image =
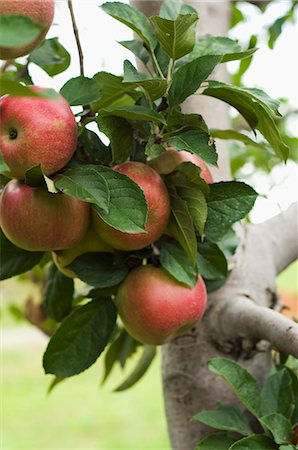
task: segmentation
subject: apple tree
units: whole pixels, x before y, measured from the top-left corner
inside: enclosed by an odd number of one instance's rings
[[[298,358],[298,325],[279,313],[275,281],[276,275],[297,258],[296,205],[259,226],[244,222],[259,194],[245,182],[235,180],[231,174],[227,141],[241,142],[268,160],[286,161],[293,154],[278,124],[279,104],[262,90],[242,85],[241,78],[256,52],[256,37],[251,38],[248,48],[242,49],[238,42],[227,37],[232,9],[234,21],[241,20],[241,12],[227,0],[217,3],[172,0],[156,1],[106,2],[99,7],[135,33],[133,40],[119,42],[135,55],[137,64],[124,60],[122,76],[100,70],[91,77],[85,77],[83,54],[72,1],[68,1],[80,62],[80,74],[66,82],[59,91],[31,86],[30,65],[34,63],[53,77],[69,68],[71,56],[57,38],[43,39],[53,19],[54,2],[1,1],[0,6],[0,55],[3,60],[0,83],[1,247],[1,280],[30,271],[40,282],[41,300],[34,315],[27,311],[27,318],[50,337],[43,359],[45,373],[54,375],[52,386],[87,369],[99,359],[105,366],[105,381],[118,363],[122,368],[137,350],[140,356],[134,370],[118,387],[119,391],[130,387],[143,376],[162,344],[164,400],[171,444],[174,449],[270,449],[293,450],[297,441],[298,405],[298,384],[293,366],[287,362],[289,355]],[[255,134],[255,139],[232,127],[227,107],[233,107]],[[270,42],[273,47],[285,21],[294,16],[294,2],[287,14],[270,28]],[[241,63],[234,84],[230,82],[224,63],[237,60]],[[268,378],[273,352],[278,363]],[[48,6],[37,15],[33,3]],[[30,53],[24,64],[15,59]],[[81,107],[75,118],[70,107]],[[103,143],[102,134],[108,138],[109,144]],[[258,2],[261,9],[269,2]],[[92,122],[96,132],[88,128]]]

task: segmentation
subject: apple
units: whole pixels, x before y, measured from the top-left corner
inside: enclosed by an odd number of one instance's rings
[[[190,162],[202,169],[200,174],[201,178],[205,180],[209,184],[213,184],[213,178],[211,173],[207,165],[198,155],[191,153],[187,151],[176,151],[173,147],[169,147],[164,153],[157,157],[149,161],[148,164],[161,175],[166,175],[174,171],[178,165],[184,162]]]
[[[158,173],[146,164],[139,162],[125,162],[114,167],[113,169],[128,176],[140,186],[144,193],[148,206],[148,212],[147,221],[145,227],[147,232],[136,234],[125,233],[115,229],[104,222],[93,209],[93,221],[95,230],[103,240],[115,249],[124,250],[136,250],[141,249],[149,245],[158,239],[162,235],[166,228],[169,219],[170,211],[170,201],[167,189],[162,179]]]
[[[10,170],[6,175],[19,179],[24,179],[26,170],[40,164],[44,173],[48,175],[55,173],[66,165],[75,151],[77,142],[77,126],[74,116],[68,103],[58,92],[54,98],[39,97],[5,96],[0,99],[0,150],[6,163]],[[31,86],[32,91],[41,92],[43,88]]]
[[[43,28],[37,38],[27,44],[15,47],[0,47],[0,59],[6,60],[13,59],[29,54],[43,41],[53,21],[54,15],[55,4],[54,0],[0,0],[0,16],[5,15],[14,15],[16,14],[25,16],[38,23],[42,24]]]
[[[129,333],[136,339],[145,344],[159,345],[165,343],[181,334],[196,323],[203,315],[206,307],[207,295],[204,282],[200,276],[194,288],[190,288],[180,283],[167,273],[165,269],[148,264],[132,270],[119,287],[116,299],[116,305],[123,324]]]
[[[60,271],[65,275],[71,278],[75,278],[76,274],[72,270],[65,267],[72,263],[76,258],[85,253],[94,252],[113,252],[113,249],[104,242],[97,234],[92,226],[90,226],[87,231],[87,232],[79,242],[74,246],[70,248],[56,251],[52,252],[52,257],[54,262]]]
[[[39,251],[58,250],[72,247],[81,240],[88,228],[90,221],[90,208],[89,203],[83,202],[62,193],[53,194],[48,192],[45,187],[31,187],[17,180],[12,180],[7,183],[2,193],[0,201],[0,224],[3,231],[7,238],[13,243],[20,248],[31,251]]]

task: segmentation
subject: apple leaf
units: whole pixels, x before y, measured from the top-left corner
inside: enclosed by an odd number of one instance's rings
[[[200,168],[191,162],[189,161],[185,161],[177,166],[175,170],[180,173],[184,175],[190,182],[194,184],[206,195],[210,192],[210,189],[208,184],[202,179],[200,175],[201,173],[201,168]]]
[[[179,14],[188,14],[193,13],[197,14],[197,13],[196,9],[184,3],[183,0],[164,0],[161,6],[159,16],[165,19],[175,20]]]
[[[123,85],[128,86],[132,89],[140,88],[146,91],[152,102],[160,98],[165,94],[167,87],[167,81],[163,79],[159,78],[149,78],[144,74],[140,74],[127,59],[124,63],[124,74]]]
[[[232,224],[244,218],[249,212],[253,206],[257,197],[257,194],[252,187],[242,182],[230,181],[232,182],[222,182],[210,184],[210,192],[207,197],[208,213],[205,229],[205,234],[212,242],[216,242],[222,238],[228,231]]]
[[[121,163],[125,161],[129,158],[130,152],[133,142],[133,130],[129,122],[123,118],[112,116],[102,117],[98,116],[97,119],[100,131],[104,133],[110,140],[110,143],[112,151],[112,160],[113,164]]]
[[[99,99],[101,95],[98,85],[95,80],[82,76],[78,76],[80,77],[73,78],[67,81],[60,90],[60,94],[66,99],[71,106],[85,105],[95,101]]]
[[[222,63],[230,61],[242,59],[247,58],[257,51],[257,48],[250,48],[246,50],[242,50],[238,42],[227,37],[219,36],[205,36],[200,38],[196,43],[193,50],[188,57],[192,60],[202,56],[211,55],[222,55]]]
[[[195,31],[196,23],[198,20],[198,16],[195,12],[191,14],[179,14],[175,20],[170,20],[157,16],[150,17],[156,31],[155,35],[164,52],[174,60],[176,60],[191,52],[195,43]]]
[[[4,174],[10,171],[9,166],[5,163],[3,155],[0,150],[0,173],[6,175]]]
[[[180,105],[187,98],[198,90],[201,84],[211,73],[214,69],[221,61],[222,56],[212,55],[208,55],[197,58],[190,62],[181,66],[174,74],[169,92],[168,100],[170,107]]]
[[[253,414],[258,418],[260,407],[260,400],[261,390],[253,376],[245,369],[233,361],[225,358],[213,358],[208,364],[208,368],[213,372],[219,375],[228,383],[244,406]]]
[[[0,36],[0,46],[3,47],[9,48],[27,45],[34,41],[40,34],[45,27],[44,25],[33,20],[28,17],[22,15],[16,14],[10,15],[0,15],[0,27],[1,31]]]
[[[117,313],[114,303],[107,299],[103,301],[94,300],[74,310],[61,324],[49,342],[43,360],[44,369],[46,374],[50,373],[62,378],[69,377],[78,374],[90,367],[97,359],[105,348],[111,337],[115,326]]]
[[[270,431],[273,436],[276,443],[279,444],[287,444],[291,443],[293,438],[292,427],[290,420],[283,415],[278,413],[274,413],[264,416],[259,419],[262,426],[266,428]]]
[[[125,41],[118,41],[118,43],[122,45],[124,47],[129,50],[136,56],[146,65],[150,59],[150,55],[147,49],[145,48],[144,43],[138,40],[134,39],[135,40]]]
[[[254,435],[247,437],[245,437],[234,443],[229,449],[230,450],[257,450],[255,449],[262,450],[277,450],[279,449],[278,445],[275,444],[273,440],[265,435],[257,434],[258,435]]]
[[[156,354],[156,346],[148,345],[144,345],[142,351],[141,355],[138,361],[136,366],[132,372],[114,391],[117,392],[123,391],[131,387],[138,381],[141,379],[148,369]]]
[[[273,413],[277,413],[281,414],[290,420],[295,407],[295,401],[291,377],[287,370],[288,369],[283,368],[270,376],[266,381],[262,389],[261,396],[261,415],[268,415]]]
[[[180,245],[175,243],[167,242],[161,247],[160,254],[160,261],[163,268],[178,281],[184,284],[189,287],[193,288],[196,284],[197,280],[197,271],[195,267],[190,263],[187,255],[183,249]]]
[[[166,124],[165,119],[162,114],[159,113],[152,109],[143,106],[137,105],[129,105],[125,106],[113,107],[100,110],[100,115],[104,117],[107,116],[113,116],[122,117],[126,119],[135,120],[143,120]]]
[[[229,450],[231,446],[235,441],[235,438],[230,437],[227,433],[215,433],[217,434],[210,435],[208,436],[200,442],[197,446],[195,450]]]
[[[60,43],[57,38],[53,38],[44,40],[42,44],[31,53],[29,57],[29,61],[34,63],[43,69],[47,73],[51,76],[54,76],[65,71],[69,67],[71,58],[70,59],[70,55],[64,47]]]
[[[238,408],[229,405],[225,405],[218,403],[216,411],[201,411],[192,418],[208,426],[219,430],[226,431],[235,432],[245,436],[252,434],[252,431],[248,422],[246,418],[242,412]]]
[[[203,131],[197,130],[190,130],[185,132],[178,134],[168,139],[167,140],[168,145],[174,147],[179,151],[182,150],[186,150],[199,156],[208,163],[213,165],[217,165],[218,154],[217,156],[214,142],[212,138],[210,138],[209,134]]]
[[[114,255],[109,253],[85,253],[78,257],[70,264],[66,267],[74,271],[78,277],[87,284],[96,288],[108,288],[119,284],[127,275],[129,268],[123,264],[118,264],[114,262]]]
[[[5,79],[4,78],[0,76],[0,95],[7,95],[5,94],[16,96],[41,97],[41,93],[35,92],[31,89],[28,87],[16,81]]]
[[[227,261],[225,255],[217,245],[207,240],[203,242],[198,244],[198,265],[199,273],[205,278],[209,280],[222,280],[226,279],[228,272]]]
[[[73,279],[67,277],[62,273],[58,269],[54,263],[52,263],[48,271],[47,279],[44,290],[44,297],[43,299],[44,305],[49,316],[58,322],[61,322],[71,311],[74,292],[74,284]]]
[[[7,239],[2,230],[0,228],[0,243],[1,253],[0,276],[0,280],[4,280],[26,272],[31,269],[40,262],[44,255],[44,252],[33,252],[24,250],[16,246],[11,242]]]
[[[264,143],[259,143],[255,141],[248,136],[235,130],[210,129],[209,130],[209,131],[212,137],[222,139],[233,140],[241,142],[245,144],[245,145],[249,145],[257,148],[262,150],[266,149]]]

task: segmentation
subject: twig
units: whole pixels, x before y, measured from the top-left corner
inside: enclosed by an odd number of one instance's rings
[[[72,2],[72,0],[68,0],[68,7],[70,12],[73,29],[74,35],[75,37],[78,50],[80,67],[80,75],[83,76],[84,76],[84,61],[83,63],[84,58],[80,41],[79,36],[78,29],[76,23],[73,7]]]

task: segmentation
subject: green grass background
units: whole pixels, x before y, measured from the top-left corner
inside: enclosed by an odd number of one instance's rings
[[[170,449],[167,435],[164,415],[160,374],[160,355],[156,359],[143,379],[132,389],[119,393],[113,393],[113,388],[117,386],[124,376],[120,370],[116,371],[104,387],[99,386],[102,375],[102,364],[100,360],[89,370],[60,384],[48,395],[47,390],[52,378],[44,375],[42,368],[42,356],[46,343],[38,340],[32,344],[27,344],[20,340],[19,345],[1,346],[1,414],[0,418],[1,432],[0,450],[28,449],[33,450],[65,449],[74,450],[108,449],[123,450],[163,450]],[[9,305],[21,306],[29,295],[35,295],[34,287],[29,283],[16,283],[13,279],[1,283],[1,324],[3,335],[8,331],[20,336],[31,328],[23,322],[17,322],[15,317],[9,311]],[[294,262],[278,279],[278,288],[294,293],[298,292],[297,280],[298,264]]]

